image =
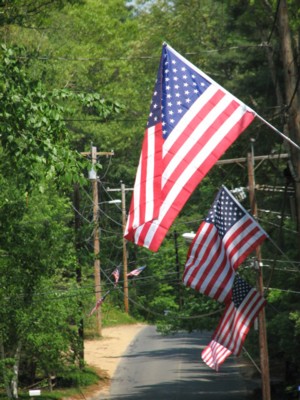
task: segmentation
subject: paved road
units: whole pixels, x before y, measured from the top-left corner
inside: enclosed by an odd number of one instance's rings
[[[246,384],[234,359],[228,358],[221,368],[221,371],[217,373],[206,366],[201,359],[201,351],[210,339],[210,334],[195,333],[191,334],[183,333],[167,336],[162,336],[157,333],[155,327],[150,326],[143,329],[136,337],[130,345],[120,363],[112,380],[109,400],[193,400],[197,399],[212,400],[247,400],[247,391]]]

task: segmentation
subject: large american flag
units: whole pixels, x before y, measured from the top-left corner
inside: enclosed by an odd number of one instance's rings
[[[255,117],[255,113],[211,79],[168,45],[164,44],[159,68],[141,153],[125,233],[127,239],[137,244],[148,248],[153,251],[157,251],[174,220],[198,184],[220,157]]]
[[[268,237],[266,233],[257,222],[234,197],[226,187],[222,186],[217,195],[212,206],[209,211],[207,216],[200,226],[190,246],[188,253],[183,276],[183,284],[198,291],[221,302],[225,302],[229,300],[231,296],[231,291],[235,275],[235,271],[238,267],[252,251]]]
[[[232,299],[227,305],[223,315],[209,345],[203,350],[201,355],[204,362],[213,369],[218,370],[220,365],[224,362],[227,357],[232,354],[236,356],[240,354],[243,345],[252,323],[260,311],[264,306],[266,301],[262,295],[257,290],[253,288],[244,280],[238,275],[235,280],[232,292]]]

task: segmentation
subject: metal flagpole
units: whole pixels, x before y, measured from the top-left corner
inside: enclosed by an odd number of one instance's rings
[[[276,128],[263,118],[257,114],[255,115],[264,123],[281,136],[287,141],[291,144],[296,148],[299,150],[300,150],[300,147],[293,141]]]

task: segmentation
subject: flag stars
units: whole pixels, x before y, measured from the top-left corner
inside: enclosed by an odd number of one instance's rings
[[[152,126],[158,122],[165,123],[164,135],[165,139],[169,135],[173,128],[184,116],[188,111],[191,106],[201,95],[209,85],[210,83],[196,71],[192,70],[186,65],[184,61],[171,52],[166,47],[164,51],[164,56],[163,63],[157,79],[155,91],[153,97],[156,99],[151,106],[151,117],[149,117],[149,126]],[[176,101],[171,101],[171,99],[176,99]],[[163,114],[163,104],[165,109]]]

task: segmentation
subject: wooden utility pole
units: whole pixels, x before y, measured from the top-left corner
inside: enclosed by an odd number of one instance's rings
[[[240,158],[220,160],[215,164],[222,165],[235,163],[241,165],[247,162],[248,172],[248,185],[251,210],[252,215],[256,218],[257,216],[257,206],[255,192],[255,186],[256,188],[255,180],[254,165],[255,161],[259,161],[259,165],[266,160],[275,159],[289,159],[290,157],[287,153],[283,154],[279,154],[256,156],[254,155],[253,142],[252,145],[251,153],[248,153],[247,157],[242,157]],[[262,390],[262,400],[271,400],[269,364],[266,323],[265,309],[263,308],[258,315],[259,329],[260,362],[261,368]],[[261,251],[260,245],[256,248],[257,270],[257,286],[259,291],[263,296],[264,292],[263,278],[261,266],[262,262]]]
[[[86,156],[91,156],[92,160],[92,168],[89,175],[89,179],[92,181],[93,203],[93,214],[94,236],[94,282],[96,302],[98,302],[101,298],[101,282],[100,259],[100,248],[99,225],[99,204],[98,183],[98,179],[95,167],[97,160],[97,155],[114,155],[114,152],[98,152],[96,147],[92,146],[91,152],[82,152],[81,155]],[[97,334],[101,336],[102,332],[102,328],[101,307],[96,310],[96,330]]]
[[[122,229],[123,239],[122,237],[123,243],[123,280],[124,302],[124,309],[126,313],[129,313],[129,305],[128,298],[129,300],[128,285],[127,273],[128,271],[128,261],[127,246],[126,244],[127,242],[124,236],[125,231],[126,227],[126,196],[125,198],[126,191],[131,191],[134,189],[132,188],[126,188],[125,183],[124,185],[121,181],[121,187],[120,189],[116,188],[115,189],[111,188],[107,188],[108,193],[112,191],[116,192],[120,192],[121,190],[122,202]]]
[[[173,238],[174,236],[175,257],[176,267],[177,278],[178,292],[178,300],[179,308],[181,311],[182,307],[182,301],[181,290],[180,275],[181,277],[180,271],[180,267],[178,249],[178,240],[177,240],[179,235],[177,231],[175,229],[174,233]]]
[[[96,171],[94,167],[96,163],[97,159],[97,149],[93,145],[92,150],[92,172],[96,174],[91,176],[92,185],[93,199],[93,218],[94,240],[94,270],[95,288],[95,292],[96,302],[100,301],[101,295],[101,285],[100,262],[100,250],[99,227],[99,204],[98,185],[98,181]],[[101,306],[96,311],[96,331],[101,337],[102,331]]]
[[[126,202],[125,195],[125,184],[121,183],[122,205],[122,215],[123,239],[122,237],[123,243],[123,268],[124,296],[124,308],[126,313],[128,314],[129,312],[128,291],[128,284],[127,273],[128,268],[127,260],[128,262],[127,253],[126,240],[124,236],[126,225],[126,207],[125,200]]]
[[[262,400],[271,400],[270,384],[269,365],[268,349],[267,340],[266,321],[265,316],[265,307],[260,312],[258,316],[259,326],[259,335],[260,357],[261,372],[262,384]],[[257,219],[257,205],[255,195],[255,186],[254,163],[254,157],[253,152],[249,153],[248,154],[247,160],[248,172],[249,196],[252,215]],[[263,295],[264,293],[263,278],[261,266],[261,249],[259,245],[256,249],[257,269],[258,276],[257,277],[257,284],[259,292]]]
[[[76,280],[79,286],[81,286],[82,280],[81,260],[80,253],[82,246],[80,236],[80,232],[81,222],[79,213],[80,207],[80,198],[79,185],[75,183],[74,190],[74,197],[73,202],[75,211],[74,218],[75,240],[75,244],[77,255]],[[83,317],[81,317],[78,327],[79,345],[79,362],[80,368],[84,368],[84,324]],[[83,310],[83,304],[81,299],[79,299],[78,304],[82,313]]]

